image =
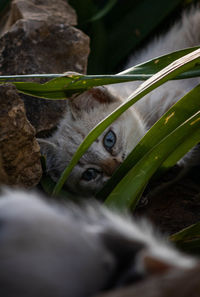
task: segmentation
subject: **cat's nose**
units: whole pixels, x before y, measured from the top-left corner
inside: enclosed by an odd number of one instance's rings
[[[122,159],[120,158],[110,158],[105,160],[104,160],[101,165],[102,168],[104,172],[107,176],[112,176],[112,175],[117,168],[119,167],[122,162]]]

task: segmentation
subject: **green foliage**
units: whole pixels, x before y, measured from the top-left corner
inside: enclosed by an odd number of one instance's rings
[[[22,75],[0,76],[0,84],[8,80],[30,78],[53,78],[53,79],[43,84],[38,83],[34,82],[20,82],[14,81],[12,82],[17,88],[19,92],[29,95],[46,99],[65,99],[70,97],[75,94],[78,94],[95,86],[125,82],[137,80],[146,80],[148,79],[168,65],[179,58],[199,48],[200,47],[195,47],[183,50],[177,51],[152,60],[145,63],[140,64],[128,69],[116,75],[88,75],[74,74],[70,73],[69,75],[64,74],[49,74],[27,75]],[[196,62],[191,70],[186,70],[178,75],[172,78],[173,79],[188,78],[193,77],[200,76],[200,64]]]
[[[198,119],[199,103],[196,96],[199,90],[199,86],[184,97],[163,116],[149,131],[134,149],[127,159],[100,193],[101,197],[106,198],[111,191],[110,195],[105,202],[110,205],[117,205],[123,207],[133,207],[138,200],[145,186],[151,177],[160,166],[162,171],[171,166],[199,141],[198,133],[196,133],[199,123],[196,119],[196,116]],[[73,74],[66,76],[60,75],[44,84],[29,82],[13,82],[20,92],[44,98],[50,98],[54,100],[68,97],[92,87],[98,85],[137,79],[147,79],[130,97],[92,130],[79,147],[73,157],[69,165],[64,171],[53,192],[54,195],[58,195],[71,171],[81,157],[97,137],[116,119],[125,111],[138,100],[163,83],[176,77],[189,77],[199,75],[200,53],[200,48],[194,48],[173,53],[136,66],[126,71],[122,75],[104,76],[86,76]],[[6,79],[16,78],[16,76],[0,77],[2,84]],[[30,75],[25,76],[18,76],[18,78],[26,77],[30,79]],[[191,121],[196,124],[190,126]],[[41,76],[45,75],[35,75],[35,77]],[[126,75],[131,72],[133,75]],[[51,73],[50,77],[55,77]],[[130,183],[130,180],[135,181]],[[167,119],[167,125],[165,124]]]
[[[1,0],[0,3],[0,15],[2,11],[3,12],[6,7],[8,6],[11,1],[12,0]]]
[[[130,97],[127,101],[94,128],[79,147],[68,166],[63,173],[57,185],[45,174],[41,181],[41,185],[47,193],[72,199],[76,198],[62,188],[62,187],[74,166],[96,138],[120,115],[138,100],[163,83],[170,79],[185,78],[200,76],[200,48],[193,48],[172,53],[155,59],[126,70],[116,75],[79,75],[73,74],[66,76],[62,74],[7,76],[0,76],[0,83],[10,80],[16,80],[12,82],[20,92],[42,98],[55,100],[68,98],[74,94],[78,94],[95,86],[137,80],[145,81]],[[146,185],[151,178],[159,175],[175,164],[180,158],[200,140],[200,104],[198,97],[200,89],[200,84],[178,101],[148,132],[138,144],[102,190],[98,193],[97,197],[104,198],[107,206],[121,208],[134,208]],[[170,0],[166,1],[152,0],[136,0],[132,1],[126,0],[121,1],[117,0],[69,0],[68,2],[75,8],[79,18],[78,27],[91,36],[91,53],[89,59],[88,73],[114,73],[119,66],[135,49],[146,41],[153,34],[155,29],[162,30],[167,28],[164,23],[173,12],[177,12],[185,5],[196,0]],[[200,222],[171,236],[171,240],[180,248],[190,252],[199,254],[200,248]],[[32,82],[15,81],[33,77],[46,78],[52,79],[44,84]],[[0,14],[3,14],[10,0],[0,0]],[[179,58],[190,53],[186,58]],[[195,54],[190,52],[196,49]]]
[[[105,204],[111,207],[124,208],[132,208],[132,209],[136,206],[142,192],[144,188],[147,184],[149,180],[155,172],[167,157],[174,152],[177,147],[182,153],[182,144],[184,148],[185,140],[186,142],[189,134],[191,136],[190,141],[191,139],[190,145],[188,146],[188,150],[198,143],[200,139],[200,111],[184,122],[174,130],[170,133],[163,139],[151,148],[148,151],[136,164],[117,185],[115,188],[107,198]],[[149,146],[149,142],[146,144]]]
[[[127,208],[134,208],[147,183],[153,175],[164,171],[174,164],[191,148],[200,141],[200,104],[198,98],[200,87],[199,85],[176,103],[148,132],[133,150],[125,161],[98,196],[105,198],[106,205],[110,207]],[[13,82],[19,90],[21,92],[46,98],[56,99],[65,98],[97,85],[119,82],[138,79],[145,80],[127,100],[102,121],[91,131],[77,150],[68,166],[64,171],[55,187],[53,182],[46,176],[42,179],[41,184],[46,191],[55,195],[63,195],[69,199],[75,198],[62,189],[63,186],[71,171],[81,157],[97,137],[115,120],[125,111],[137,101],[154,89],[169,80],[179,77],[185,78],[199,75],[200,53],[200,47],[177,52],[158,58],[123,72],[119,75],[103,76],[97,76],[69,75],[66,77],[62,75],[48,75],[53,79],[44,84],[25,82]],[[199,230],[198,228],[188,233],[191,239],[191,244],[183,237],[177,236],[173,238],[181,248],[199,250],[199,242],[198,238]],[[10,79],[16,79],[16,76],[0,77],[2,83]],[[30,78],[30,74],[26,76],[17,76],[20,78]],[[35,77],[49,77],[47,75],[35,75]]]
[[[170,240],[176,244],[176,246],[180,248],[180,249],[190,253],[200,254],[200,222],[197,223],[192,225],[184,229],[177,233],[173,234],[170,238]]]
[[[198,97],[200,86],[198,86],[187,94],[168,110],[161,118],[148,132],[132,151],[127,158],[119,168],[113,175],[102,190],[98,194],[99,197],[106,199],[110,192],[111,194],[107,201],[112,201],[111,197],[115,197],[116,193],[113,190],[118,184],[117,193],[120,185],[118,185],[123,178],[134,166],[140,166],[140,169],[137,169],[135,174],[131,173],[131,178],[134,182],[132,184],[132,190],[131,192],[128,186],[129,195],[134,202],[137,202],[139,196],[136,192],[138,187],[134,179],[138,176],[141,170],[140,180],[144,180],[148,170],[144,170],[144,167],[147,161],[149,170],[152,162],[152,171],[155,165],[156,166],[157,172],[157,176],[165,171],[169,168],[176,164],[179,159],[184,156],[185,153],[199,141],[199,137],[196,133],[196,129],[192,125],[191,130],[194,128],[194,132],[187,133],[180,141],[178,145],[178,138],[170,136],[171,140],[168,138],[177,128],[185,123],[200,110],[200,103]],[[160,149],[159,144],[161,142],[165,143],[163,149]],[[148,176],[146,182],[148,182],[153,173],[150,173],[150,176]],[[143,190],[139,188],[139,194]],[[181,136],[179,129],[178,136]],[[158,157],[154,161],[155,155]],[[162,164],[163,156],[165,160]],[[118,197],[122,194],[118,192]],[[200,123],[197,122],[197,128]],[[180,128],[185,131],[186,128]],[[130,178],[127,174],[127,180]],[[167,148],[169,142],[170,147]],[[151,153],[152,157],[149,157]],[[126,183],[126,180],[122,183]],[[124,186],[122,187],[126,188],[128,187]],[[197,140],[195,137],[196,134]]]
[[[157,33],[164,29],[170,25],[169,17],[173,17],[173,13],[177,16],[180,12],[181,8],[187,4],[185,0],[170,0],[166,1],[152,0],[137,0],[131,1],[127,0],[119,1],[109,0],[105,1],[93,0],[69,0],[69,2],[75,9],[78,15],[78,27],[88,34],[91,38],[91,53],[89,57],[88,73],[90,74],[111,73],[116,72],[120,63],[122,63],[128,56],[151,36],[153,36],[155,29]]]
[[[96,126],[88,135],[79,147],[73,157],[70,163],[63,173],[54,190],[53,194],[57,194],[61,189],[70,173],[81,157],[84,153],[98,136],[116,119],[125,111],[132,105],[144,96],[157,87],[168,80],[173,78],[183,72],[193,68],[196,64],[200,62],[200,49],[197,50],[177,60],[154,75],[145,82],[131,95],[129,99],[122,104],[114,111],[107,117]],[[150,172],[148,177],[150,178],[154,172]],[[144,185],[141,185],[141,189],[139,189],[140,193],[143,189]],[[133,205],[130,202],[127,206]],[[129,186],[131,188],[132,183],[130,183]],[[122,200],[122,196],[120,196],[119,199]],[[132,192],[129,193],[132,195]]]

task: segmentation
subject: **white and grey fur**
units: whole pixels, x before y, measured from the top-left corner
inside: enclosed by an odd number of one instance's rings
[[[4,189],[0,198],[0,288],[1,296],[8,297],[90,297],[105,289],[119,287],[146,278],[155,273],[169,273],[175,269],[187,270],[197,266],[198,260],[182,254],[176,250],[152,228],[150,224],[144,221],[133,220],[127,213],[121,214],[111,211],[96,203],[92,202],[81,207],[73,204],[58,204],[53,201],[48,201],[36,194],[21,191]]]
[[[88,195],[92,194],[99,190],[112,174],[119,165],[157,119],[158,120],[169,107],[200,82],[199,78],[171,81],[166,83],[146,96],[126,112],[117,120],[97,139],[82,158],[71,174],[67,186],[73,192]],[[105,87],[95,88],[80,95],[69,103],[68,109],[58,129],[53,136],[48,139],[39,139],[42,152],[47,158],[47,170],[51,177],[56,181],[71,159],[78,146],[91,129],[118,106],[139,86],[141,82],[132,82]],[[181,19],[171,27],[171,28],[166,34],[154,39],[152,42],[133,56],[125,68],[127,68],[164,54],[177,50],[198,45],[200,44],[200,9],[198,5],[183,13]],[[108,151],[103,144],[104,137],[110,129],[115,133],[117,140],[112,150]],[[194,165],[199,164],[199,155],[193,150],[182,160],[181,164],[187,167]],[[93,179],[87,181],[83,179],[83,175],[89,168],[92,168],[98,172]]]

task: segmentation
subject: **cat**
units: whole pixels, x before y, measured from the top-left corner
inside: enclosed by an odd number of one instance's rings
[[[121,116],[108,128],[104,132],[92,145],[80,160],[72,172],[66,184],[66,185],[71,192],[85,196],[93,195],[98,192],[151,126],[180,98],[200,82],[199,78],[171,81],[166,83],[143,98]],[[141,83],[137,81],[128,83],[112,85],[105,87],[97,87],[83,93],[72,100],[69,101],[67,110],[56,132],[50,137],[46,139],[38,139],[42,152],[46,157],[47,171],[54,181],[58,180],[61,174],[70,161],[77,148],[91,129],[123,102]],[[167,33],[155,39],[142,50],[132,56],[125,68],[129,67],[167,53],[177,50],[198,45],[200,44],[200,9],[198,5],[183,13],[181,19],[171,27]],[[178,164],[184,168],[199,164],[199,155],[194,149],[183,158]]]
[[[176,273],[176,271],[189,271],[197,266],[199,262],[196,258],[185,255],[178,251],[157,232],[148,222],[135,220],[126,213],[121,214],[108,209],[94,201],[80,206],[68,202],[59,204],[52,200],[42,197],[37,193],[32,193],[14,189],[3,189],[0,196],[0,286],[1,296],[6,297],[86,297],[95,296],[98,292],[124,286],[138,282],[160,274]]]

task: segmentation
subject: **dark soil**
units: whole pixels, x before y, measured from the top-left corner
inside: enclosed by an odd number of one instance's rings
[[[154,224],[157,227],[163,232],[170,234],[172,234],[190,225],[200,221],[200,167],[195,167],[186,176],[174,184],[162,189],[158,194],[152,196],[147,193],[148,201],[146,206],[142,207],[138,207],[135,212],[135,215],[140,216],[144,216],[150,219]],[[165,182],[165,175],[160,182],[161,183]]]

